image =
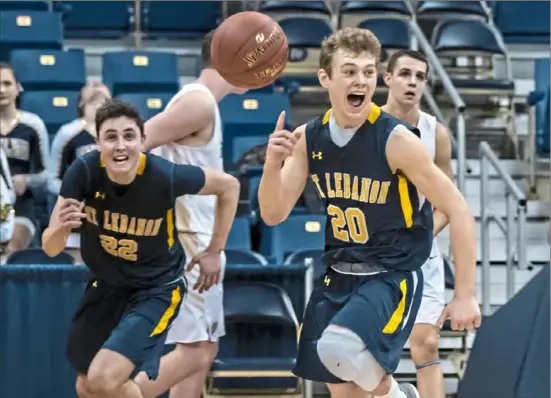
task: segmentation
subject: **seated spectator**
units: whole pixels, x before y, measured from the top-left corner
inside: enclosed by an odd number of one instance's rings
[[[46,162],[49,148],[48,135],[44,122],[38,115],[17,109],[16,101],[22,89],[10,64],[0,62],[0,146],[5,150],[16,196],[15,208],[15,224],[12,238],[7,247],[8,253],[27,248],[30,244],[36,230],[36,222],[33,190],[44,188],[47,180]]]
[[[97,110],[107,98],[111,98],[111,94],[108,88],[104,85],[100,83],[90,83],[83,87],[80,94],[79,109],[79,118],[76,119],[62,126],[56,134],[53,140],[50,157],[48,164],[48,190],[50,195],[57,197],[59,193],[62,179],[66,171],[74,160],[81,155],[96,149],[95,115]],[[73,230],[68,239],[66,252],[70,253],[75,259],[76,264],[82,263],[82,259],[80,255],[80,237],[78,231]]]
[[[0,265],[4,263],[7,246],[13,236],[14,224],[14,210],[13,210],[16,197],[9,169],[8,162],[5,151],[0,146]]]

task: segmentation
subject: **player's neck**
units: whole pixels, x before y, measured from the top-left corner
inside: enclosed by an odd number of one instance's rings
[[[408,123],[413,126],[417,125],[420,115],[419,108],[418,104],[411,106],[404,106],[395,101],[388,99],[386,104],[381,107],[382,110],[398,119]]]
[[[139,162],[136,162],[135,168],[127,173],[115,173],[110,170],[106,167],[106,172],[109,180],[116,184],[123,185],[128,185],[132,183],[135,179],[137,174],[137,170],[139,166]]]
[[[0,108],[0,120],[5,121],[10,121],[16,118],[17,114],[18,111],[16,106],[14,105],[8,105],[8,106]]]
[[[231,88],[223,79],[216,70],[211,68],[207,68],[202,70],[200,75],[195,82],[205,85],[211,92],[217,101],[219,102],[227,95],[231,93]]]

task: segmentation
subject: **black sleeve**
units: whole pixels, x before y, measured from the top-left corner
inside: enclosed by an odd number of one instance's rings
[[[71,198],[80,201],[84,200],[90,177],[87,166],[84,160],[79,157],[73,162],[64,174],[59,194],[64,198]]]
[[[203,169],[197,166],[187,165],[175,165],[173,169],[173,177],[172,181],[173,199],[188,194],[196,194],[204,187],[206,178]]]

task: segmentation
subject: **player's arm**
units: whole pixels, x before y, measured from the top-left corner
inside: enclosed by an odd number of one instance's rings
[[[268,145],[266,160],[258,191],[258,197],[261,216],[266,225],[276,225],[282,222],[287,218],[303,191],[306,184],[309,172],[308,161],[306,150],[305,129],[306,125],[299,126],[293,133],[283,130],[283,125],[278,119],[278,125],[275,132],[271,136]],[[285,159],[282,167],[283,159]]]
[[[214,112],[213,100],[202,91],[195,90],[187,93],[178,99],[173,105],[156,115],[145,123],[145,134],[144,151],[148,151],[162,145],[168,144],[181,139],[202,129],[213,122]]]
[[[30,149],[31,159],[31,163],[33,167],[33,173],[25,176],[26,184],[31,188],[38,188],[47,183],[48,173],[46,168],[49,149],[49,139],[47,130],[42,120],[40,118],[34,122],[36,123],[35,127],[36,135],[34,140],[32,140]]]
[[[207,252],[221,252],[224,248],[234,220],[238,204],[240,188],[239,182],[235,177],[223,172],[201,167],[188,165],[176,165],[175,168],[174,191],[175,189],[174,199],[185,194],[210,195],[216,196],[215,215],[213,233]]]
[[[437,123],[435,145],[435,164],[449,179],[453,181],[453,171],[451,161],[451,154],[452,150],[449,135],[445,126],[440,123]],[[434,219],[434,224],[433,231],[435,237],[448,225],[448,219],[443,212],[435,208],[433,215]]]
[[[390,136],[386,145],[386,153],[388,162],[393,171],[402,172],[433,205],[446,216],[449,221],[452,252],[456,267],[455,295],[461,297],[474,297],[475,292],[476,262],[476,231],[474,218],[464,198],[450,179],[438,167],[431,158],[420,139],[404,127],[399,125]]]
[[[68,237],[72,229],[80,227],[85,216],[83,209],[84,205],[83,201],[89,178],[89,174],[85,163],[81,158],[77,158],[68,169],[64,176],[58,197],[50,218],[49,224],[42,236],[42,248],[49,256],[53,257],[62,252],[65,248]]]

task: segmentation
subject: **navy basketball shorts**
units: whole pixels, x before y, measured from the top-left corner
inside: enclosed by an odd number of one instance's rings
[[[88,284],[83,298],[75,314],[69,333],[67,345],[67,357],[73,368],[80,374],[87,374],[90,364],[100,349],[106,349],[119,353],[128,359],[135,365],[135,369],[145,371],[151,379],[156,379],[159,369],[160,359],[163,354],[165,341],[169,327],[178,314],[181,302],[186,292],[186,282],[182,279],[163,286],[137,290],[126,290],[109,286],[101,281],[92,281]]]
[[[394,271],[371,275],[353,275],[339,273],[330,268],[316,282],[305,312],[300,334],[297,360],[293,373],[305,379],[327,383],[343,383],[344,381],[331,374],[321,362],[317,353],[317,343],[326,327],[331,324],[349,329],[358,335],[363,341],[367,349],[374,357],[387,374],[393,374],[397,368],[404,347],[413,327],[422,298],[423,278],[421,270],[415,271]]]

